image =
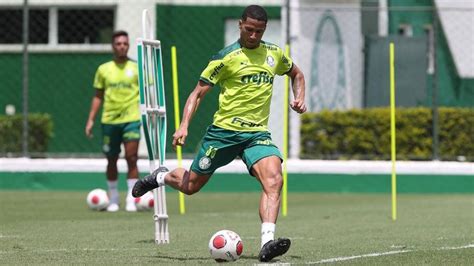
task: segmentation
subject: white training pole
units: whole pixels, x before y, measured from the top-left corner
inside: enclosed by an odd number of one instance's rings
[[[149,157],[150,169],[150,174],[157,169],[155,160],[158,156],[158,167],[164,165],[165,158],[166,136],[166,110],[165,106],[161,51],[161,46],[160,41],[154,39],[150,18],[146,9],[142,13],[142,24],[143,38],[138,39],[137,43],[141,75],[139,80],[142,83],[140,87],[141,97],[140,96],[141,106],[142,118]],[[163,186],[153,190],[154,200],[155,243],[160,244],[169,243],[168,220],[166,201],[165,187]],[[148,78],[151,72],[153,79]],[[151,60],[151,66],[148,65]]]

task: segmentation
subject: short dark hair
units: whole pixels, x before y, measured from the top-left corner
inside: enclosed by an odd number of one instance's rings
[[[255,19],[259,21],[264,21],[266,24],[268,19],[267,16],[267,14],[264,8],[258,5],[248,5],[244,10],[242,16],[242,21],[247,21],[245,20],[249,17]]]
[[[128,33],[126,31],[122,30],[118,30],[118,31],[113,32],[111,41],[112,41],[113,44],[115,39],[115,38],[120,36],[124,36],[128,37]]]

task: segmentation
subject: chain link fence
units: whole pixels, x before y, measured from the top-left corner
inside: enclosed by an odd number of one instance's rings
[[[141,36],[141,10],[149,9],[156,27],[156,36],[162,41],[165,86],[167,90],[168,122],[168,137],[174,132],[170,46],[177,47],[180,108],[180,113],[188,95],[194,87],[202,70],[212,55],[238,38],[238,20],[245,5],[234,1],[227,1],[221,5],[185,1],[181,4],[147,0],[127,1],[76,1],[74,5],[64,1],[35,1],[24,8],[23,1],[9,0],[0,4],[0,77],[2,81],[0,103],[4,115],[22,115],[25,109],[29,113],[44,113],[50,115],[53,123],[53,133],[45,151],[28,150],[28,145],[22,145],[21,150],[10,151],[0,150],[1,156],[101,157],[101,135],[98,116],[93,139],[85,138],[84,129],[94,91],[92,84],[95,71],[99,65],[112,59],[110,37],[114,30],[127,30],[130,36],[130,58],[136,59],[135,39]],[[437,8],[416,6],[416,1],[403,1],[413,6],[386,6],[386,1],[295,1],[290,2],[288,22],[285,4],[273,0],[266,6],[270,19],[264,39],[284,47],[286,38],[285,33],[288,26],[292,58],[305,73],[307,89],[307,103],[312,113],[324,110],[343,110],[389,105],[387,43],[393,41],[397,47],[397,57],[400,67],[397,71],[397,107],[424,106],[433,108],[434,112],[438,106],[474,107],[473,5],[446,6],[444,1],[435,1]],[[188,144],[183,150],[185,157],[192,158],[203,134],[217,108],[219,88],[207,95],[192,122]],[[283,114],[283,78],[277,78],[275,84],[270,130],[277,145],[281,147],[283,140],[282,120]],[[300,157],[299,115],[290,114],[290,157]],[[25,18],[28,22],[28,35],[26,40],[24,33]],[[146,156],[145,146],[141,144],[140,155]],[[30,127],[28,138],[36,134]],[[175,155],[169,146],[168,151],[172,159]],[[432,153],[437,151],[436,140]],[[17,138],[26,138],[23,133]],[[26,8],[29,16],[24,16]]]

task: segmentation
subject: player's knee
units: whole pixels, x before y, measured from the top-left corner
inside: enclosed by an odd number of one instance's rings
[[[272,191],[276,190],[280,190],[283,184],[283,179],[281,173],[278,171],[274,171],[269,173],[268,173],[265,178],[264,184],[267,190],[272,190]]]
[[[107,159],[108,165],[112,166],[116,165],[118,160],[118,156],[107,156]]]
[[[130,155],[126,155],[125,158],[128,164],[136,164],[138,159],[138,155],[136,154],[128,154]]]

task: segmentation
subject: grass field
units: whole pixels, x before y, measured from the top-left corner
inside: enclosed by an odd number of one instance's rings
[[[0,264],[108,264],[130,265],[161,264],[191,265],[216,263],[210,258],[207,246],[210,235],[221,229],[230,229],[240,233],[244,243],[244,252],[237,264],[258,264],[260,224],[257,207],[259,199],[259,193],[202,193],[186,198],[187,213],[183,216],[177,213],[177,193],[168,193],[168,206],[170,217],[171,244],[158,246],[153,243],[153,224],[151,212],[131,213],[121,211],[117,213],[95,212],[87,209],[85,199],[87,192],[38,192],[0,191]],[[329,264],[372,265],[402,264],[415,265],[474,265],[474,198],[472,194],[456,195],[417,195],[405,194],[399,195],[398,221],[392,221],[390,217],[390,196],[386,194],[349,194],[289,193],[289,216],[279,218],[276,236],[284,236],[292,238],[292,247],[286,255],[272,261],[296,265],[325,263]]]

